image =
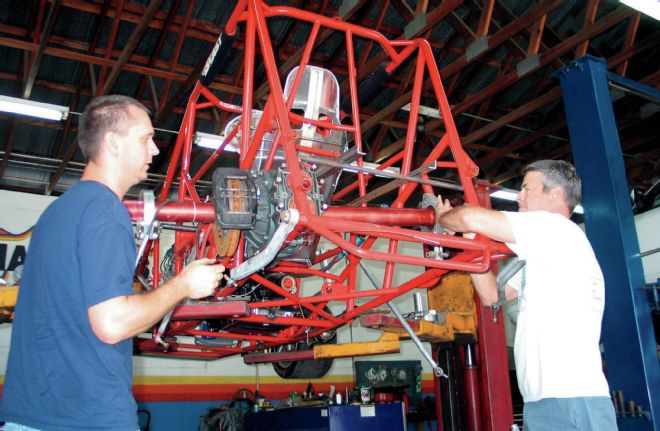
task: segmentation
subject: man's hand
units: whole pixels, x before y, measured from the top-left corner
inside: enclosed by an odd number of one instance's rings
[[[187,287],[186,296],[192,299],[197,299],[207,297],[213,295],[223,277],[225,267],[220,264],[216,264],[214,259],[203,258],[195,261],[185,266],[179,275],[181,282]]]
[[[453,208],[450,203],[448,199],[443,200],[441,195],[438,195],[437,213],[436,216],[439,217],[444,214],[452,210]],[[462,237],[469,239],[473,239],[476,237],[476,233],[472,232],[464,232]],[[443,230],[446,234],[451,235],[455,235],[455,232],[443,226]]]
[[[448,212],[453,208],[450,203],[448,199],[443,200],[441,195],[437,196],[438,201],[436,211],[436,217],[438,218],[442,215]],[[443,226],[442,225],[444,234],[455,235],[455,232]]]

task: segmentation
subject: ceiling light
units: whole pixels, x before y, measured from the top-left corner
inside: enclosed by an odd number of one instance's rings
[[[657,0],[619,0],[624,4],[656,19],[656,20],[660,20],[660,2]]]
[[[375,163],[367,162],[363,162],[361,167],[373,170],[377,170],[395,174],[400,174],[400,168],[396,167],[388,167],[381,170],[377,169],[382,165]],[[359,173],[358,168],[357,170],[358,165],[356,161],[355,161],[350,164],[350,167],[344,167],[342,171],[348,172]],[[381,176],[376,173],[375,176]],[[355,169],[351,168],[352,167],[355,167]]]
[[[510,189],[503,188],[495,191],[490,194],[492,198],[515,202],[518,194],[518,192]],[[578,204],[574,209],[574,213],[583,214],[584,210],[582,206]]]
[[[491,193],[490,196],[493,198],[510,201],[514,201],[515,203],[518,193],[517,191],[506,189],[500,189]]]
[[[440,119],[442,119],[439,109],[437,109],[422,105],[421,106],[420,104],[418,113],[425,116]],[[404,106],[401,109],[409,112],[411,108],[411,104],[409,103]]]
[[[223,135],[217,135],[201,132],[195,132],[193,139],[193,143],[197,146],[210,149],[215,150],[224,142],[225,138]],[[223,150],[227,152],[238,153],[238,150],[234,143],[234,139],[225,146]]]
[[[6,112],[54,121],[60,121],[67,118],[69,111],[68,107],[38,102],[5,96],[0,96],[0,112]]]

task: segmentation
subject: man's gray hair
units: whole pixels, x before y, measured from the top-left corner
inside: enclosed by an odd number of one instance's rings
[[[565,201],[571,213],[580,202],[581,198],[581,181],[573,165],[567,162],[560,160],[539,160],[526,166],[523,172],[523,175],[529,172],[538,172],[542,173],[542,180],[544,193],[554,187],[559,187],[562,189]]]
[[[104,136],[108,132],[113,132],[123,136],[126,132],[130,124],[128,107],[133,106],[144,111],[149,114],[148,110],[142,103],[128,96],[116,95],[106,95],[94,99],[88,104],[81,117],[79,125],[78,136],[78,143],[82,153],[87,160],[95,161],[99,154],[100,144]]]

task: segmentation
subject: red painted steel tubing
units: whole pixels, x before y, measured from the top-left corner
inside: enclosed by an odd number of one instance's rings
[[[474,347],[468,344],[464,347],[465,351],[465,361],[464,380],[465,386],[464,391],[466,399],[467,420],[468,424],[468,431],[482,431],[481,410],[479,383],[478,367],[475,361],[475,356]]]
[[[215,219],[215,211],[213,203],[203,203],[187,202],[170,202],[163,205],[157,213],[157,218],[160,221],[175,222],[191,222],[212,223]],[[141,220],[143,217],[143,207],[144,205],[142,201],[136,201],[126,200],[122,203],[127,207],[132,220]]]
[[[314,354],[313,350],[305,350],[301,351],[292,351],[268,353],[259,353],[246,355],[243,359],[246,364],[251,364],[268,363],[284,361],[294,361],[314,359]]]
[[[378,224],[386,226],[433,226],[435,222],[435,212],[432,208],[424,209],[401,208],[397,209],[393,208],[368,208],[354,207],[334,206],[329,208],[323,215],[323,217]]]
[[[323,214],[323,218],[342,219],[352,222],[364,222],[378,224],[385,226],[433,226],[435,222],[435,214],[433,208],[421,209],[403,208],[399,209],[389,208],[368,208],[332,206]],[[158,212],[157,217],[159,221],[176,222],[190,222],[213,223],[215,219],[214,203],[175,202],[165,203]],[[127,200],[123,202],[131,215],[132,220],[141,220],[143,216],[143,201]]]

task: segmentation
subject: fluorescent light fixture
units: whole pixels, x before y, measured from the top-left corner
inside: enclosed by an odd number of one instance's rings
[[[660,2],[657,0],[619,0],[624,4],[656,19],[656,20],[660,20]]]
[[[222,135],[217,135],[201,132],[195,132],[193,139],[193,143],[197,146],[210,149],[215,150],[224,142],[225,137]],[[238,153],[238,149],[235,144],[233,139],[224,147],[224,151],[227,152]]]
[[[515,202],[518,194],[518,192],[510,189],[503,188],[495,191],[489,195],[493,198]],[[584,208],[579,204],[574,208],[574,213],[580,214],[584,214]]]
[[[489,195],[493,198],[510,201],[516,201],[516,198],[518,194],[516,191],[507,189],[500,189],[493,192]]]
[[[54,121],[60,121],[67,118],[69,111],[68,107],[38,102],[5,96],[0,96],[0,111],[6,112]]]
[[[419,114],[422,115],[429,117],[440,119],[442,119],[439,109],[436,109],[422,105],[420,105],[419,108]],[[409,112],[411,104],[409,103],[404,106],[401,109]]]
[[[377,170],[380,164],[368,162],[363,162],[362,165],[363,167],[368,169]],[[396,167],[388,167],[380,171],[396,174],[400,174],[400,168]],[[348,167],[344,167],[342,170],[346,172],[351,172],[356,173],[359,171],[356,169],[352,169]],[[357,167],[358,166],[356,160],[349,165]],[[378,175],[376,172],[375,176],[379,176],[387,178],[389,177]]]

